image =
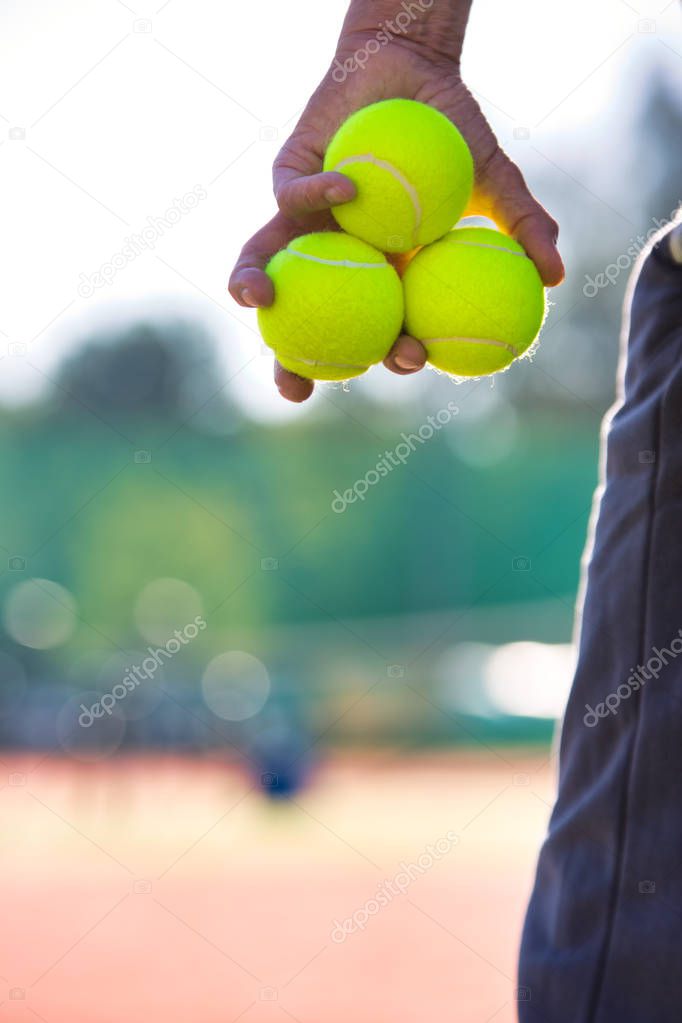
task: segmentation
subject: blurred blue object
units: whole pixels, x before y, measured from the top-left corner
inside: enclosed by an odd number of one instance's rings
[[[312,748],[313,742],[309,731],[304,723],[298,699],[293,687],[282,682],[281,677],[278,685],[263,711],[249,723],[249,734],[245,746],[258,786],[267,797],[273,800],[284,799],[293,795],[305,786],[310,776],[313,764]]]

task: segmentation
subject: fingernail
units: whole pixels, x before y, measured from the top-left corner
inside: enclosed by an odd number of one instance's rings
[[[401,368],[407,370],[415,370],[421,368],[421,363],[418,363],[403,355],[395,356],[395,363]]]
[[[252,295],[248,288],[243,288],[241,292],[241,297],[242,301],[246,303],[249,307],[257,308],[258,304]]]
[[[348,197],[345,190],[342,186],[336,185],[328,188],[324,194],[326,200],[331,203],[339,203],[348,201]]]

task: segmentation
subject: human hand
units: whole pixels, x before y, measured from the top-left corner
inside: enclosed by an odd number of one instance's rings
[[[472,199],[464,215],[481,215],[491,218],[501,229],[518,240],[535,263],[546,286],[558,285],[563,278],[563,266],[557,247],[558,225],[530,192],[518,167],[503,152],[476,101],[461,80],[458,61],[426,43],[395,39],[338,84],[331,68],[310,100],[298,124],[276,158],[273,171],[274,192],[280,212],[246,243],[230,277],[229,291],[238,303],[247,307],[269,306],[274,300],[274,288],[264,269],[271,257],[300,234],[338,228],[329,209],[354,198],[356,189],[351,180],[338,172],[321,172],[326,146],[340,125],[355,110],[382,99],[404,97],[433,105],[452,120],[467,141],[475,163],[475,183]],[[413,338],[401,335],[384,361],[387,368],[401,376],[422,369],[427,359],[424,347]],[[313,392],[314,383],[291,373],[275,363],[275,381],[283,397],[295,402],[305,401]],[[365,31],[341,36],[335,67],[342,65],[377,34]]]

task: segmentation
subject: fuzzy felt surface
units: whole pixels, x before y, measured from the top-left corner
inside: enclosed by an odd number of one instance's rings
[[[453,231],[440,241],[421,250],[408,266],[403,278],[407,332],[425,344],[430,362],[438,368],[457,376],[478,376],[500,371],[527,352],[539,333],[546,311],[545,292],[536,267],[518,243],[502,233],[486,228],[461,228]]]
[[[403,252],[441,237],[458,221],[468,204],[473,184],[473,161],[467,145],[457,128],[443,114],[428,105],[405,99],[392,99],[373,104],[356,112],[343,124],[329,144],[324,163],[324,171],[339,171],[353,180],[358,192],[356,199],[332,209],[336,220],[345,231],[369,242],[383,252]]]
[[[399,277],[382,254],[363,241],[338,232],[325,232],[299,237],[272,258],[266,269],[275,286],[275,302],[271,307],[258,310],[258,321],[264,340],[275,352],[284,367],[304,377],[325,380],[343,380],[361,374],[371,365],[383,360],[399,335],[404,315],[403,291]]]

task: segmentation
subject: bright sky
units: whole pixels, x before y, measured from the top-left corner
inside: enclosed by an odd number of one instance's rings
[[[0,401],[22,402],[43,389],[58,359],[93,322],[130,317],[151,306],[161,312],[191,309],[214,327],[231,374],[241,370],[232,392],[253,414],[267,418],[306,414],[280,400],[271,383],[271,358],[258,341],[254,315],[234,307],[225,293],[225,278],[243,240],[271,214],[270,171],[272,160],[330,59],[345,7],[344,0],[252,0],[247,4],[200,0],[59,0],[4,0],[0,12],[0,221],[3,226],[0,248]],[[529,127],[534,144],[558,162],[567,137],[581,147],[595,130],[618,132],[612,113],[627,70],[641,63],[665,63],[674,75],[682,73],[682,38],[677,0],[608,0],[550,4],[543,0],[476,0],[465,57],[465,74],[508,150],[525,166],[533,160],[527,143],[514,137],[514,129]],[[82,285],[150,223],[198,187],[201,197],[157,238],[154,251],[144,251],[115,274],[111,283],[84,297]],[[373,373],[370,385],[385,393],[385,382]],[[394,388],[422,386],[392,378]]]

